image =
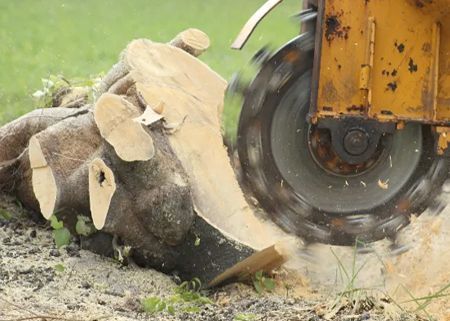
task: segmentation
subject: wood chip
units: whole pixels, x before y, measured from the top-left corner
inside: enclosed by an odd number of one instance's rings
[[[382,181],[380,178],[378,181],[378,186],[383,189],[386,190],[389,188],[388,182],[389,184],[389,179],[385,181]]]

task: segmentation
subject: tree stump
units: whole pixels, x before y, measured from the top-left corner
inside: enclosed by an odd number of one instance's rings
[[[284,235],[275,225],[255,214],[246,202],[237,182],[223,143],[220,121],[227,82],[196,57],[209,47],[209,38],[200,30],[188,29],[167,44],[156,43],[145,39],[133,40],[122,53],[119,61],[106,75],[96,89],[96,99],[90,104],[80,100],[80,94],[65,97],[63,92],[58,94],[54,104],[73,107],[69,108],[58,107],[36,110],[0,128],[0,191],[17,196],[27,208],[40,212],[47,219],[56,214],[74,234],[78,215],[91,219],[98,232],[86,238],[84,244],[97,252],[110,253],[110,247],[99,249],[101,237],[109,244],[120,243],[131,248],[131,256],[139,265],[153,267],[166,272],[177,271],[182,279],[200,278],[204,283],[213,285],[260,270],[271,270],[282,264],[287,257],[283,245],[274,246]],[[70,89],[67,93],[78,92]]]

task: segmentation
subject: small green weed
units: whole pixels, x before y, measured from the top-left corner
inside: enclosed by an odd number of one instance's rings
[[[174,310],[173,306],[168,306],[166,301],[164,299],[157,297],[149,297],[142,300],[142,307],[145,313],[154,314],[159,312],[163,312],[166,308],[169,313],[174,314]]]
[[[233,321],[254,321],[258,318],[257,317],[255,314],[251,313],[237,313],[233,319]]]
[[[10,221],[12,218],[13,217],[11,213],[6,210],[2,209],[0,209],[0,218],[6,221]]]
[[[195,235],[196,237],[194,245],[196,247],[200,246],[201,240],[199,236],[197,235]]]
[[[70,85],[70,82],[60,75],[56,76],[51,74],[48,78],[41,78],[42,85],[42,89],[35,91],[32,95],[38,107],[52,107],[53,100],[53,96],[55,92],[64,87]]]
[[[48,108],[53,106],[54,99],[58,94],[59,92],[64,91],[65,88],[78,87],[83,87],[92,88],[89,92],[89,98],[92,98],[94,94],[94,87],[99,76],[91,79],[75,79],[67,80],[64,76],[60,75],[49,75],[49,78],[41,78],[42,88],[34,92],[32,96],[36,103],[36,107],[43,108]]]
[[[65,271],[65,266],[62,264],[57,264],[54,266],[54,270],[57,272],[61,273]]]
[[[265,292],[272,292],[275,288],[275,280],[267,276],[262,272],[264,271],[258,271],[254,276],[252,281],[255,291],[259,294],[261,294]]]
[[[113,236],[112,244],[114,252],[114,259],[119,263],[122,265],[128,265],[128,257],[131,255],[132,251],[132,247],[127,245],[121,245],[120,238],[116,235]]]
[[[153,296],[143,299],[141,304],[144,312],[151,314],[166,312],[173,315],[178,311],[189,313],[196,313],[200,312],[202,306],[213,303],[210,299],[204,296],[200,291],[201,287],[201,283],[199,279],[196,278],[191,281],[180,284],[175,290],[173,295],[168,298],[162,298]]]
[[[68,229],[64,227],[63,221],[59,221],[57,218],[55,214],[51,216],[50,221],[51,226],[53,230],[52,232],[53,238],[58,249],[69,244],[70,242],[71,235]]]
[[[88,217],[80,215],[78,215],[77,218],[77,222],[75,228],[77,234],[83,236],[88,236],[94,233],[95,232],[95,228],[91,221]]]

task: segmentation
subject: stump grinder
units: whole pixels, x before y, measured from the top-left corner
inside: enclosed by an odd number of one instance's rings
[[[450,139],[450,38],[450,0],[305,0],[302,11],[297,16],[301,22],[301,34],[273,54],[261,49],[254,58],[261,68],[246,90],[238,128],[237,147],[246,183],[252,190],[261,205],[282,228],[309,241],[341,245],[352,245],[355,241],[370,242],[385,238],[395,238],[396,232],[409,223],[412,215],[418,215],[433,204],[433,200],[440,192],[448,174],[448,146]],[[246,24],[232,46],[236,49],[242,48],[259,22],[282,0],[270,0],[262,6]]]

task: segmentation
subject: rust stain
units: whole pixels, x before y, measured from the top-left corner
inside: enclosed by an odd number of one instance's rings
[[[362,105],[353,105],[348,107],[345,109],[349,112],[363,112],[365,111],[365,107]]]
[[[338,38],[343,39],[348,39],[351,28],[350,26],[342,26],[341,19],[343,15],[343,11],[339,12],[341,13],[335,14],[331,14],[326,17],[326,21],[325,22],[326,26],[325,31],[325,36],[328,42],[331,43],[334,39]]]
[[[290,51],[288,54],[283,57],[283,60],[287,62],[293,63],[297,61],[299,58],[300,57],[299,52],[295,51]]]
[[[342,230],[345,226],[345,220],[341,218],[336,218],[331,221],[332,228],[333,227],[338,230]]]
[[[402,199],[397,203],[396,208],[401,212],[408,212],[411,206],[411,202],[407,199]]]
[[[404,0],[388,1],[395,15],[386,15],[385,8],[376,1],[370,1],[365,8],[365,0],[324,0],[322,46],[320,58],[321,68],[318,82],[319,92],[317,96],[317,118],[333,116],[337,118],[358,115],[359,105],[363,104],[368,111],[367,118],[380,118],[391,121],[395,117],[402,119],[432,124],[445,124],[450,121],[450,45],[448,41],[450,20],[450,0]],[[373,45],[371,38],[372,18],[376,23],[375,50],[371,51]],[[370,79],[366,72],[362,73],[360,68],[365,68],[373,54],[373,66],[370,70]],[[371,107],[366,106],[367,97],[364,91],[370,86],[371,92]],[[393,115],[388,115],[384,110],[392,110]],[[334,108],[325,110],[324,106]],[[344,30],[344,26],[352,27]]]
[[[399,74],[398,73],[397,69],[393,69],[392,72],[391,72],[387,70],[383,70],[382,73],[383,76],[388,76],[388,77],[390,76],[395,77]]]
[[[399,53],[403,53],[405,49],[405,45],[402,43],[398,44],[396,41],[394,45],[396,47]]]
[[[427,116],[431,114],[433,111],[433,94],[432,90],[428,88],[428,82],[426,82],[423,88],[422,92],[422,96],[421,98],[423,107],[423,111],[427,113],[426,114]]]
[[[424,51],[426,53],[431,53],[432,48],[431,44],[427,42],[428,43],[424,43],[422,47],[422,51]]]
[[[328,81],[324,86],[324,89],[322,95],[325,101],[334,103],[339,100],[338,92],[332,81]]]
[[[412,113],[419,113],[423,111],[423,107],[422,106],[418,106],[416,107],[407,107],[406,110],[407,112]]]
[[[397,90],[398,86],[396,81],[392,81],[394,82],[391,82],[387,84],[387,88],[386,91],[390,91],[389,90],[393,92],[395,92]]]
[[[450,98],[440,98],[442,97],[438,98],[438,104],[443,107],[450,108]]]
[[[422,8],[429,4],[432,4],[432,0],[415,0],[415,4],[418,8]]]
[[[416,64],[415,63],[413,59],[411,57],[408,64],[408,71],[409,69],[410,73],[414,73],[418,71],[418,65]]]

